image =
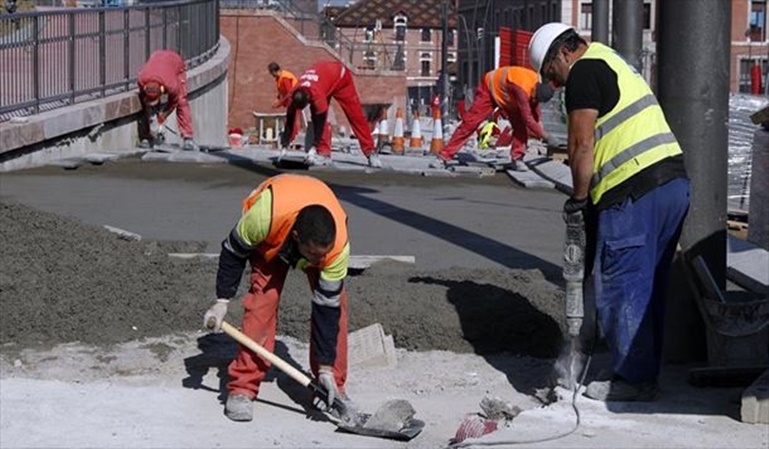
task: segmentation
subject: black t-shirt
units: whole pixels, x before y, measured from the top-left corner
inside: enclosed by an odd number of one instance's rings
[[[584,59],[576,62],[572,67],[566,84],[565,96],[567,114],[578,109],[593,109],[599,111],[598,117],[602,117],[614,108],[619,100],[619,90],[617,80],[617,75],[604,60]]]
[[[598,111],[598,117],[604,116],[616,106],[619,100],[619,91],[617,75],[604,60],[593,59],[583,59],[577,61],[571,68],[566,84],[565,99],[567,113],[581,109],[592,109]],[[641,171],[628,180],[604,193],[596,207],[601,210],[622,202],[629,196],[636,200],[656,187],[664,184],[673,179],[687,176],[685,170],[683,156],[675,156],[661,161]]]

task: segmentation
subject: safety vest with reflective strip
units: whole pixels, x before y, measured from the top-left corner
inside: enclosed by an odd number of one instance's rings
[[[326,184],[315,178],[307,176],[287,174],[283,174],[268,179],[251,192],[243,201],[243,215],[251,208],[261,193],[268,189],[272,192],[272,206],[270,226],[267,237],[257,245],[257,250],[262,253],[268,262],[276,256],[285,243],[296,221],[297,215],[304,207],[312,205],[320,205],[326,208],[332,215],[335,221],[336,235],[334,244],[331,250],[317,266],[322,269],[329,266],[343,251],[348,241],[347,226],[347,216],[337,198]]]
[[[591,43],[581,59],[598,59],[604,61],[617,75],[619,94],[619,100],[615,107],[595,122],[595,142],[593,171],[590,193],[593,204],[598,204],[603,194],[621,184],[643,170],[667,158],[681,154],[682,151],[665,118],[663,112],[650,88],[642,76],[611,48],[599,43]]]
[[[523,90],[526,96],[527,100],[531,99],[539,79],[536,72],[525,67],[513,66],[505,66],[489,72],[485,75],[485,82],[495,101],[498,106],[505,109],[509,109],[511,98],[509,92],[511,85],[516,85]]]

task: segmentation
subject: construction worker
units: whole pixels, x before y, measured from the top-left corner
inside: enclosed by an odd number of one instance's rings
[[[268,66],[268,71],[274,78],[276,82],[276,87],[277,95],[275,100],[272,105],[273,109],[282,108],[287,108],[291,100],[291,93],[298,82],[296,76],[291,72],[282,68],[275,62],[271,62]],[[290,140],[293,141],[299,130],[299,120],[296,116],[294,123]]]
[[[487,72],[482,82],[478,84],[471,107],[463,116],[463,119],[447,144],[430,165],[437,168],[444,167],[446,162],[451,160],[477,128],[497,107],[501,109],[502,114],[512,123],[513,137],[510,156],[516,170],[526,170],[525,164],[519,162],[525,154],[527,141],[530,136],[547,140],[552,140],[539,120],[541,115],[539,104],[548,101],[554,93],[548,83],[540,83],[536,72],[524,67],[506,66]]]
[[[324,165],[330,163],[331,153],[331,135],[330,128],[326,127],[328,113],[331,98],[336,100],[342,108],[368,162],[370,167],[381,168],[382,164],[375,150],[376,148],[368,123],[364,115],[358,94],[356,90],[351,72],[340,61],[321,61],[308,68],[300,77],[299,81],[293,92],[286,114],[286,129],[292,129],[297,112],[309,105],[311,109],[314,143],[308,154],[306,162],[310,165]],[[281,145],[284,149],[291,143],[290,135],[284,131],[281,137]]]
[[[159,140],[167,118],[175,109],[177,115],[178,131],[183,140],[183,150],[197,151],[198,147],[193,138],[193,128],[190,107],[187,99],[186,78],[186,64],[179,54],[170,50],[160,50],[152,53],[150,57],[140,70],[138,76],[139,97],[143,108],[143,119],[140,126],[140,147],[151,147],[155,140]]]
[[[544,79],[565,87],[565,104],[568,116],[568,152],[573,182],[573,193],[564,206],[564,218],[572,223],[587,219],[588,254],[592,254],[593,276],[597,313],[612,359],[612,379],[590,382],[586,391],[587,397],[607,401],[652,401],[657,394],[657,380],[660,369],[665,298],[671,262],[689,205],[690,188],[681,148],[672,132],[654,95],[642,76],[611,48],[597,42],[588,45],[570,25],[549,22],[535,31],[529,46],[531,64]]]
[[[345,212],[331,189],[320,180],[307,176],[283,174],[265,180],[243,200],[242,217],[222,244],[216,283],[217,301],[205,314],[204,325],[208,327],[211,320],[215,320],[217,332],[227,312],[229,300],[235,295],[247,261],[251,265],[250,288],[243,300],[244,311],[242,326],[243,332],[261,346],[272,352],[274,348],[279,300],[289,268],[306,272],[312,291],[310,354],[311,372],[330,393],[329,404],[335,397],[344,398],[344,387],[347,376],[347,295],[345,285],[350,252]],[[229,366],[228,396],[225,407],[225,415],[235,421],[251,421],[253,414],[252,404],[270,365],[244,346],[240,346],[236,358]],[[314,399],[315,406],[325,408],[318,397]]]

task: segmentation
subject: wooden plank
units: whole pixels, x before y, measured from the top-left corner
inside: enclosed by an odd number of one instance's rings
[[[374,263],[385,260],[391,260],[403,263],[415,264],[415,256],[397,255],[351,255],[349,259],[349,268],[360,270],[368,268]],[[168,253],[169,258],[170,257],[185,259],[190,259],[198,257],[211,259],[215,259],[219,257],[219,253]]]

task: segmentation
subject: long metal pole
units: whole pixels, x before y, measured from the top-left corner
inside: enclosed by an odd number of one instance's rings
[[[659,99],[673,131],[683,148],[688,173],[692,183],[691,207],[683,231],[682,246],[690,256],[703,255],[716,281],[721,288],[725,288],[728,144],[731,6],[730,2],[664,1],[661,5],[659,68]]]
[[[614,0],[613,5],[612,36],[612,46],[616,50],[632,65],[641,72],[642,68],[643,24],[643,0]],[[674,3],[690,3],[688,2],[677,2],[674,0]]]
[[[442,34],[441,57],[441,109],[442,123],[445,137],[448,127],[449,105],[449,84],[448,63],[448,26],[449,4],[449,0],[444,0],[442,3]]]
[[[592,5],[592,24],[591,41],[596,42],[600,42],[606,45],[610,45],[609,36],[609,0],[593,0]]]

